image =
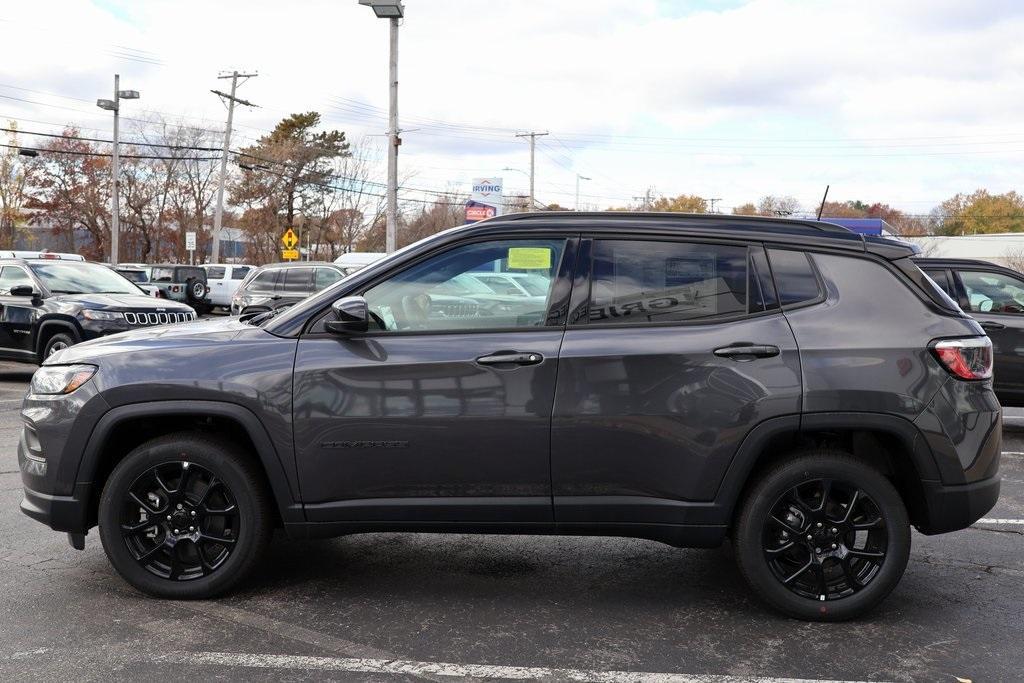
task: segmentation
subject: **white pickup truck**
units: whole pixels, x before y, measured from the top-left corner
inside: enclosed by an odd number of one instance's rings
[[[211,304],[216,307],[230,307],[232,297],[239,286],[248,274],[254,270],[255,266],[244,264],[205,264],[201,266],[206,270],[209,289],[209,299]]]

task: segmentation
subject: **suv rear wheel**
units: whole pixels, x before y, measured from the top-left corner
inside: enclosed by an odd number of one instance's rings
[[[156,438],[136,448],[115,467],[102,491],[99,512],[101,542],[113,566],[126,580],[141,591],[159,597],[184,599],[212,597],[228,590],[244,578],[258,561],[269,542],[273,527],[269,495],[257,470],[226,443],[196,434],[182,433]]]
[[[42,355],[43,361],[50,356],[75,344],[76,340],[69,334],[65,333],[57,333],[49,338],[43,348]]]
[[[824,621],[839,621],[860,616],[885,598],[900,580],[908,562],[911,541],[908,515],[899,493],[879,471],[845,453],[823,450],[803,454],[780,464],[763,476],[744,501],[736,525],[734,539],[739,570],[753,590],[773,607],[795,618]]]

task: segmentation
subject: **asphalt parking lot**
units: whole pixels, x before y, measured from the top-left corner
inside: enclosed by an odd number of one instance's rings
[[[18,404],[33,368],[0,364],[0,680],[138,680],[146,678],[277,680],[479,680],[720,681],[757,679],[1019,681],[1024,655],[1020,616],[1024,599],[1024,411],[1009,411],[1005,430],[1002,499],[984,522],[959,533],[936,537],[915,536],[911,562],[902,583],[882,607],[863,620],[844,624],[807,624],[778,617],[751,596],[734,566],[731,550],[680,550],[652,542],[625,539],[371,534],[327,541],[297,542],[277,537],[267,562],[239,593],[218,601],[174,602],[147,599],[123,583],[109,567],[95,532],[88,536],[84,553],[71,549],[64,537],[21,515],[16,445],[19,431]]]

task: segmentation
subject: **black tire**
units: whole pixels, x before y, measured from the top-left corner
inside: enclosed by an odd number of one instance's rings
[[[100,538],[109,560],[120,575],[140,591],[156,597],[178,599],[204,599],[225,593],[235,586],[258,564],[271,538],[274,526],[271,499],[261,475],[250,461],[225,442],[209,436],[185,432],[155,438],[136,448],[117,464],[104,486],[99,503]],[[136,504],[129,494],[151,486],[155,497],[167,496],[164,506],[146,500],[154,509],[145,516],[156,522],[143,533],[156,535],[146,547],[147,537],[121,530],[131,514],[140,514],[147,509]],[[183,522],[165,520],[166,512],[187,517],[190,509],[199,513],[195,534],[188,534]],[[191,470],[183,493],[169,491],[178,467],[182,473]],[[204,518],[212,497],[225,512],[219,513],[215,510]],[[186,561],[200,564],[183,572]],[[181,536],[172,535],[172,526],[180,526]],[[185,500],[185,510],[179,510],[175,500]],[[215,478],[221,483],[202,487]],[[159,473],[155,479],[150,479],[154,471]],[[176,489],[182,489],[179,478]],[[230,525],[223,520],[231,517]],[[165,566],[167,575],[161,575]]]
[[[57,333],[48,339],[41,352],[41,362],[53,354],[59,351],[69,347],[77,343],[77,341],[70,333]]]
[[[843,452],[824,449],[798,455],[781,463],[764,474],[744,498],[734,529],[735,552],[741,574],[756,594],[774,608],[794,618],[817,621],[843,621],[861,616],[882,601],[898,585],[908,562],[911,543],[910,527],[905,505],[892,483],[877,470]],[[881,553],[882,558],[863,559]],[[814,509],[823,500],[822,510]]]

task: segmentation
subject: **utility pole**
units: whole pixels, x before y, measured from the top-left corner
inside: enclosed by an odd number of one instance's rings
[[[715,203],[721,201],[722,198],[708,198],[707,200],[710,204],[710,213],[716,213],[715,208]]]
[[[642,202],[642,211],[650,211],[652,204],[652,188],[648,188],[643,196],[634,196],[632,200]]]
[[[389,80],[389,112],[388,179],[386,217],[386,252],[390,254],[397,249],[397,234],[398,212],[397,185],[398,148],[401,143],[398,126],[398,51],[399,17],[390,17]]]
[[[580,184],[580,180],[585,180],[589,181],[593,179],[576,173],[576,188],[574,210],[579,212]]]
[[[529,132],[515,135],[519,138],[524,138],[528,137],[530,140],[530,160],[529,201],[530,199],[529,211],[534,211],[536,202],[535,193],[535,147],[536,137],[548,135],[548,132]]]
[[[232,130],[233,112],[235,103],[253,107],[257,106],[250,102],[237,98],[236,93],[239,78],[247,79],[258,76],[257,72],[241,74],[236,70],[230,75],[224,74],[218,76],[218,79],[232,78],[230,95],[217,90],[210,91],[227,101],[228,110],[219,178],[215,209],[212,243],[211,263],[219,263],[220,237],[223,215],[223,199],[226,180],[226,174],[227,160],[230,149],[230,139]]]

